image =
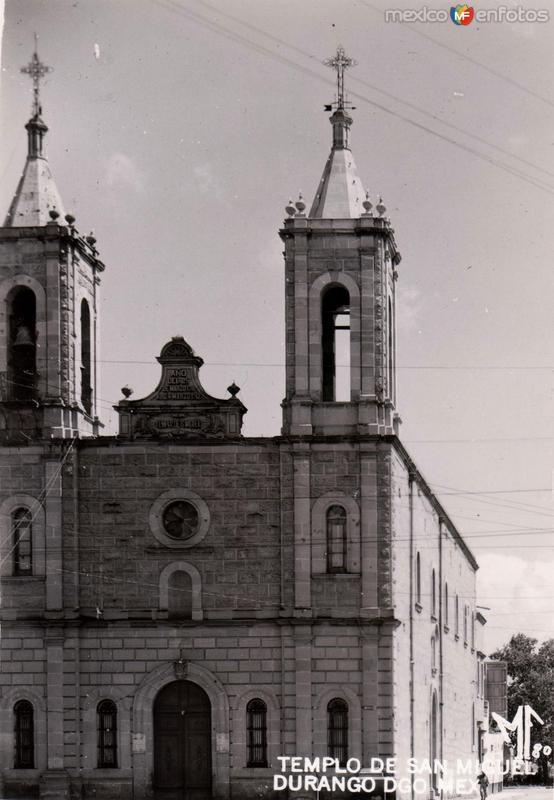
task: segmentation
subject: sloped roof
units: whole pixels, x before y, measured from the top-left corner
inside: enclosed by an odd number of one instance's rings
[[[42,226],[50,222],[49,213],[54,207],[63,218],[65,214],[62,201],[54,180],[47,160],[43,157],[28,156],[25,165],[23,172],[4,223],[6,227]]]
[[[337,149],[333,147],[326,163],[310,212],[309,217],[314,218],[358,218],[364,211],[362,203],[365,198],[365,192],[358,174],[352,153],[350,149]]]

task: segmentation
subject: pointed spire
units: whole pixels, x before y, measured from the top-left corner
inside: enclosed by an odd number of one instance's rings
[[[309,216],[313,218],[358,218],[363,212],[363,202],[366,194],[361,183],[349,145],[349,131],[353,121],[348,111],[353,108],[346,98],[344,84],[344,72],[348,67],[355,66],[357,62],[346,55],[344,48],[339,45],[335,56],[322,62],[337,71],[337,100],[325,108],[329,111],[335,108],[330,118],[333,129],[332,149],[326,164]]]
[[[28,156],[31,158],[43,157],[42,150],[43,139],[48,129],[46,125],[41,118],[42,110],[40,100],[40,81],[53,69],[40,61],[38,54],[38,36],[35,32],[35,47],[32,58],[27,66],[21,68],[21,72],[30,76],[33,83],[33,99],[32,116],[25,127],[28,132]]]
[[[35,33],[35,46],[31,61],[26,66],[21,68],[21,72],[30,76],[33,84],[33,96],[32,115],[25,126],[28,137],[28,150],[26,164],[4,223],[4,227],[45,225],[50,221],[49,212],[54,208],[62,217],[64,213],[62,201],[52,176],[43,148],[43,144],[48,128],[42,119],[42,108],[40,100],[40,81],[53,69],[41,62],[38,55],[38,37]]]

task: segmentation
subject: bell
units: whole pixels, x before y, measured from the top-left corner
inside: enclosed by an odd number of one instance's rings
[[[23,325],[21,325],[16,332],[14,343],[14,347],[34,346],[34,342],[29,328]]]

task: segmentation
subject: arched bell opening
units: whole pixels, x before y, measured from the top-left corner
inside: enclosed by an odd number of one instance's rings
[[[83,299],[81,303],[80,321],[81,337],[81,402],[86,413],[90,415],[92,410],[92,374],[91,351],[91,318],[89,306],[87,300]]]
[[[343,286],[335,285],[328,288],[323,294],[321,305],[322,339],[322,400],[329,402],[351,402],[350,351],[350,296],[348,290]]]
[[[8,325],[7,335],[8,355],[7,395],[8,399],[18,401],[26,401],[34,399],[36,395],[37,374],[36,367],[37,354],[36,327],[36,298],[34,292],[27,287],[18,286],[14,288],[7,297]]]

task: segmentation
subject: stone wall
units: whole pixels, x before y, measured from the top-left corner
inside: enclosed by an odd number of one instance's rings
[[[443,757],[472,754],[468,710],[474,698],[475,653],[440,620],[442,597],[438,575],[442,565],[442,583],[448,580],[451,602],[456,591],[474,608],[474,571],[456,537],[442,525],[442,557],[439,561],[439,513],[420,477],[412,482],[412,518],[407,460],[393,439],[295,441],[258,439],[229,443],[120,442],[107,440],[77,442],[74,447],[51,445],[0,450],[3,499],[5,503],[22,494],[37,501],[44,514],[45,575],[26,578],[5,577],[3,588],[2,691],[3,772],[5,787],[37,785],[42,773],[63,768],[75,793],[90,797],[145,799],[152,795],[152,706],[159,689],[176,678],[175,663],[182,659],[187,677],[205,689],[211,701],[215,792],[218,797],[271,797],[270,785],[277,755],[326,755],[327,703],[338,696],[349,706],[349,755],[368,763],[371,757],[410,756],[410,610],[412,614],[414,666],[414,755],[428,758],[430,697],[441,692],[441,672],[431,666],[430,638],[442,624]],[[192,493],[208,505],[210,519],[204,536],[191,547],[168,543],[156,536],[152,513],[158,499],[174,492]],[[26,695],[35,706],[35,729],[44,733],[35,768],[25,775],[13,770],[13,704]],[[163,572],[173,563],[189,565],[198,576],[199,601],[192,619],[170,619],[162,598]],[[348,516],[348,572],[329,575],[325,565],[325,511],[332,503],[342,503]],[[118,707],[119,764],[117,770],[96,769],[96,706],[103,699],[112,699]],[[259,695],[268,707],[268,769],[246,768],[246,703]],[[418,608],[410,599],[409,520],[413,519],[413,548],[421,553],[422,595]],[[437,574],[437,619],[431,619],[430,570]]]

